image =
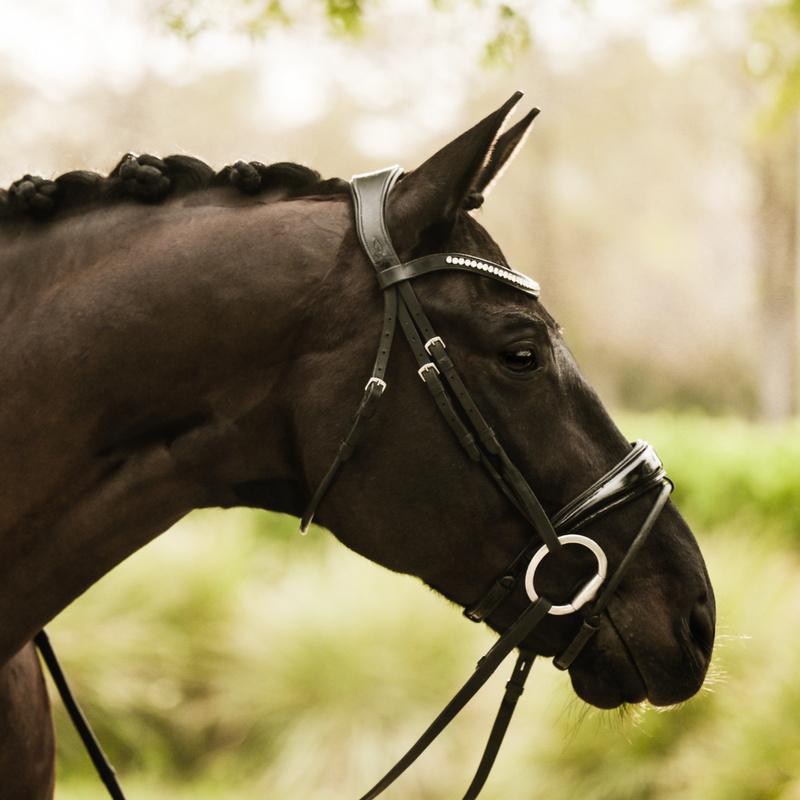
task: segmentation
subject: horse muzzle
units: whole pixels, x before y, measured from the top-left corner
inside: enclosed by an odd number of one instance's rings
[[[680,620],[674,634],[665,635],[663,621],[656,614],[650,620],[640,618],[616,598],[603,616],[593,640],[575,659],[569,670],[574,690],[581,699],[597,707],[608,709],[647,701],[654,706],[672,706],[690,699],[702,688],[710,665],[714,633],[714,614],[713,601],[698,600]]]

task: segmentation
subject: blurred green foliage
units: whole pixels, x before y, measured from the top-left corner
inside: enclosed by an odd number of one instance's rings
[[[655,446],[675,484],[674,500],[692,524],[706,530],[724,530],[730,523],[743,529],[750,525],[754,531],[767,529],[784,536],[788,543],[800,547],[800,424],[793,422],[777,425],[757,425],[738,418],[710,418],[700,414],[675,416],[667,414],[637,415],[618,415],[623,430],[632,437],[647,439]]]
[[[50,626],[50,633],[88,715],[118,769],[130,800],[337,798],[360,797],[418,736],[468,675],[494,637],[412,579],[388,573],[349,552],[319,528],[302,537],[294,519],[245,511],[196,513],[107,576]],[[589,709],[575,698],[566,675],[538,662],[484,796],[485,800],[653,800],[800,798],[800,686],[794,677],[800,657],[800,543],[798,532],[800,429],[795,425],[768,429],[739,421],[686,417],[624,415],[620,425],[627,434],[653,442],[676,483],[676,500],[700,539],[716,591],[719,612],[716,654],[709,683],[700,695],[677,709],[630,708],[611,713]],[[510,667],[508,663],[424,757],[385,796],[396,799],[457,797],[470,781]],[[106,797],[60,707],[56,702],[60,752],[58,800],[92,800]]]
[[[800,104],[800,2],[796,0],[779,0],[778,2],[766,3],[760,13],[755,17],[752,43],[747,54],[747,64],[751,73],[768,83],[770,90],[770,98],[762,119],[768,129],[779,127],[794,117]]]
[[[321,23],[326,32],[334,36],[357,38],[363,35],[368,26],[366,19],[368,10],[381,7],[381,0],[314,0],[304,3],[287,3],[280,0],[243,0],[221,3],[217,0],[161,0],[160,15],[167,28],[184,39],[191,39],[209,28],[222,28],[232,26],[252,37],[263,36],[273,27],[307,24],[311,19]],[[492,2],[488,4],[495,12],[494,25],[486,29],[481,64],[488,67],[509,67],[531,44],[531,31],[525,8],[516,3]],[[430,0],[430,10],[440,13],[449,13],[455,10],[459,0]],[[475,8],[487,5],[486,0],[468,0]],[[579,5],[584,0],[576,0]]]
[[[262,36],[274,26],[289,26],[314,19],[322,23],[327,32],[335,36],[358,37],[365,33],[367,12],[381,7],[381,0],[314,0],[301,4],[272,0],[160,0],[160,14],[167,27],[183,38],[190,39],[205,30],[233,25],[251,36]],[[779,127],[792,117],[800,105],[800,2],[796,0],[772,0],[772,2],[753,2],[749,4],[750,42],[745,58],[747,70],[754,77],[768,84],[770,96],[762,116],[767,128]],[[510,66],[531,47],[532,39],[530,4],[520,0],[494,0],[489,4],[496,12],[494,29],[486,30],[482,61],[484,66]],[[717,4],[706,0],[669,0],[662,6],[678,18],[694,12],[699,24],[703,24],[703,12],[713,13]],[[440,13],[454,12],[459,0],[430,0],[430,8]],[[595,8],[595,0],[573,0],[573,6],[589,13]],[[487,5],[487,0],[468,0],[476,7]]]

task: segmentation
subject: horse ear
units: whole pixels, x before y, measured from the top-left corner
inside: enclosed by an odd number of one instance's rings
[[[386,222],[395,250],[401,255],[415,246],[424,232],[431,227],[452,222],[473,188],[479,185],[485,188],[499,172],[521,141],[535,114],[525,117],[523,130],[510,139],[505,138],[520,127],[520,123],[498,140],[498,134],[510,112],[523,95],[518,91],[502,107],[447,145],[415,170],[407,174],[398,182],[389,195],[386,208]],[[493,159],[494,143],[504,141],[501,153]]]
[[[490,156],[471,191],[486,195],[487,194],[524,143],[532,127],[533,120],[540,112],[539,108],[534,108],[520,121],[498,138]]]

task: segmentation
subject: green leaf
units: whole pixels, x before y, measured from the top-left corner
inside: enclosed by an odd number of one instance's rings
[[[531,38],[530,29],[527,19],[510,6],[504,4],[499,7],[498,11],[497,32],[494,38],[487,43],[482,60],[483,65],[489,67],[510,67],[520,54],[526,50],[530,44]]]

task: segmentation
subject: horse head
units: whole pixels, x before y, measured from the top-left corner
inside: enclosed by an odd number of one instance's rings
[[[320,497],[316,518],[352,549],[393,570],[415,575],[458,605],[470,609],[480,602],[535,535],[530,522],[487,471],[487,458],[471,459],[428,393],[412,349],[398,343],[386,370],[384,391],[359,442]],[[622,435],[579,370],[555,322],[532,290],[479,274],[481,269],[434,270],[410,278],[421,306],[463,382],[463,387],[550,520],[632,454],[632,444]],[[688,699],[702,686],[712,653],[715,614],[713,592],[697,542],[675,506],[669,501],[595,624],[596,634],[569,665],[574,690],[586,701],[605,709],[646,700],[663,707]],[[501,130],[517,96],[385,190],[385,232],[400,265],[442,253],[469,254],[474,263],[510,269],[502,253],[472,213],[525,138],[536,111],[502,135]],[[370,261],[381,260],[352,234],[344,237],[333,272],[343,275],[335,290],[316,297],[327,321],[328,365],[322,382],[335,401],[324,410],[309,402],[307,413],[317,417],[297,419],[295,429],[313,432],[301,446],[307,495],[321,480],[350,424],[346,413],[332,412],[352,387],[353,364],[367,377],[370,358],[380,344],[382,297]],[[612,570],[624,560],[663,483],[661,474],[627,501],[581,520],[581,534],[599,545]],[[568,545],[546,556],[536,576],[536,591],[556,604],[568,603],[595,569],[595,556],[585,548]],[[542,656],[558,656],[566,650],[591,612],[591,603],[580,612],[549,616],[526,638],[525,647]],[[482,616],[498,633],[508,629],[532,600],[522,580],[514,580],[504,599]],[[354,349],[341,309],[364,319],[375,335]]]
[[[555,657],[584,701],[607,708],[642,700],[666,706],[690,698],[703,684],[714,641],[714,594],[696,541],[668,497],[671,486],[652,447],[625,440],[580,372],[532,279],[513,270],[473,213],[523,141],[536,112],[501,134],[517,96],[408,174],[395,168],[345,183],[293,165],[238,164],[219,173],[188,157],[128,157],[106,178],[81,171],[48,181],[27,176],[0,195],[0,382],[0,600],[0,727],[9,757],[0,760],[0,781],[40,785],[40,797],[53,794],[53,743],[46,692],[30,642],[54,616],[111,569],[196,507],[247,505],[295,514],[306,526],[313,515],[346,545],[392,570],[414,575],[502,635],[483,664],[518,645],[528,667],[531,653]],[[40,734],[29,737],[26,713]],[[396,328],[408,339],[392,346]]]
[[[5,612],[0,664],[9,659],[66,605],[117,564],[195,507],[250,505],[317,519],[348,546],[392,570],[413,574],[501,633],[514,625],[537,593],[559,606],[583,592],[580,612],[548,616],[525,640],[524,647],[567,664],[579,696],[604,708],[647,699],[662,706],[688,698],[702,686],[715,635],[713,593],[697,544],[675,508],[667,503],[635,559],[626,559],[663,491],[660,465],[615,502],[583,503],[573,528],[601,549],[611,575],[620,576],[596,621],[597,633],[577,656],[570,644],[595,607],[582,588],[596,568],[594,551],[557,540],[552,524],[575,511],[574,502],[601,481],[635,478],[656,455],[624,439],[579,371],[532,279],[513,271],[474,213],[531,128],[535,111],[502,134],[518,95],[408,174],[397,169],[352,183],[324,181],[308,169],[239,164],[218,174],[192,160],[128,158],[107,178],[77,172],[43,184],[27,178],[0,200],[3,336],[0,470],[4,473],[0,531]],[[540,534],[550,550],[532,578],[530,566],[506,580],[509,564],[533,563]],[[152,189],[152,170],[172,175],[156,196],[138,194],[139,178]],[[397,325],[412,344],[388,344]],[[367,185],[378,187],[378,203],[364,199]],[[46,188],[48,203],[33,202]]]

